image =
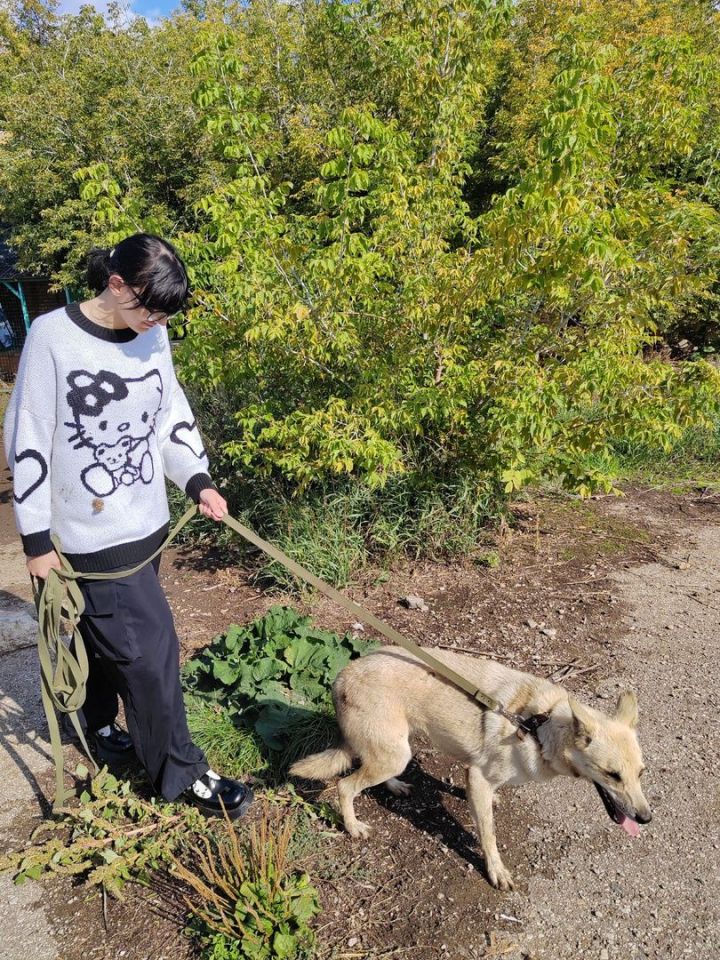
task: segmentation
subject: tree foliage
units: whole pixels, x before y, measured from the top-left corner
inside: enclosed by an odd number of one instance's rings
[[[194,103],[189,66],[197,21],[182,15],[151,30],[142,18],[128,18],[120,6],[112,7],[109,23],[89,5],[81,8],[79,15],[58,17],[36,0],[9,5],[0,30],[0,129],[0,221],[10,225],[21,268],[34,274],[50,270],[59,284],[80,285],[87,249],[103,237],[102,204],[96,203],[103,185],[83,197],[76,173],[86,167],[111,170],[121,195],[134,198],[133,230],[146,223],[167,234],[192,223],[189,211],[193,199],[207,187],[204,178],[212,176],[208,149]]]
[[[200,397],[223,406],[222,422],[207,425],[232,467],[247,476],[285,478],[296,490],[353,477],[374,489],[396,482],[424,485],[470,476],[480,486],[511,491],[538,477],[554,474],[580,493],[612,486],[607,450],[620,438],[669,446],[689,424],[708,423],[718,408],[719,370],[698,351],[691,360],[670,362],[658,348],[663,337],[691,330],[697,348],[710,348],[716,331],[720,169],[718,15],[709,2],[478,0],[304,0],[293,4],[259,0],[247,6],[208,3],[151,31],[140,22],[113,32],[85,13],[56,28],[83,36],[82,82],[67,90],[49,68],[48,84],[58,104],[71,98],[73,124],[96,131],[73,156],[55,127],[47,183],[13,191],[12,180],[34,181],[26,167],[41,154],[21,80],[10,81],[3,101],[12,136],[1,148],[15,166],[3,211],[21,248],[64,257],[61,277],[76,269],[79,236],[113,240],[140,225],[174,233],[190,265],[196,294],[180,359],[183,375]],[[101,148],[107,117],[88,121],[87,103],[108,94],[107,82],[90,77],[93,58],[113,44],[153,45],[155,63],[172,65],[175,86],[160,93],[132,56],[117,67],[116,98],[127,85],[136,100]],[[153,155],[128,121],[135,114],[155,131],[159,151]],[[7,55],[40,71],[37,47]]]

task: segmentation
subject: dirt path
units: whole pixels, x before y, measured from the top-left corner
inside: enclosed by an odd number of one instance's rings
[[[496,820],[499,846],[517,884],[516,892],[503,896],[485,883],[461,783],[463,771],[422,748],[405,778],[415,785],[415,798],[390,802],[380,788],[356,802],[358,815],[375,827],[375,837],[354,856],[363,882],[342,884],[329,934],[369,959],[407,950],[416,959],[504,957],[510,960],[715,960],[720,939],[720,911],[717,898],[720,807],[717,790],[719,677],[720,539],[717,498],[657,496],[654,492],[630,491],[626,500],[608,500],[571,510],[566,524],[553,504],[531,504],[528,527],[537,532],[509,549],[506,571],[472,584],[464,607],[460,571],[426,570],[424,597],[429,597],[432,573],[449,595],[436,625],[425,623],[425,636],[435,643],[484,652],[546,676],[558,664],[577,662],[581,669],[565,683],[578,697],[610,713],[621,689],[634,688],[640,700],[640,736],[648,768],[644,786],[655,820],[634,841],[610,821],[590,785],[569,780],[500,791]],[[631,558],[615,551],[621,544],[636,545],[639,552]]]
[[[0,781],[4,785],[0,795],[0,847],[3,851],[24,840],[12,829],[20,814],[41,816],[43,810],[38,801],[41,792],[37,777],[43,777],[50,768],[49,745],[44,736],[45,722],[40,699],[33,631],[28,626],[31,593],[20,542],[16,535],[12,521],[11,494],[4,458],[0,453]],[[2,960],[56,960],[60,956],[51,927],[53,922],[46,917],[44,891],[37,885],[15,886],[8,875],[0,875],[0,945]]]
[[[529,789],[524,801],[533,805],[539,822],[527,839],[533,875],[526,890],[507,899],[505,912],[518,918],[516,939],[533,956],[545,958],[678,958],[715,959],[720,941],[720,913],[717,896],[720,873],[720,802],[717,773],[720,756],[720,678],[717,667],[720,644],[720,527],[675,528],[688,558],[684,570],[657,563],[621,571],[614,578],[621,597],[627,604],[622,658],[615,673],[598,691],[613,698],[618,688],[634,686],[641,704],[640,735],[648,768],[646,790],[655,818],[636,841],[599,817],[594,791],[556,783],[552,793],[545,788]]]
[[[640,697],[640,736],[648,765],[645,787],[656,817],[635,841],[609,822],[593,789],[570,781],[504,792],[498,806],[498,838],[518,884],[516,893],[502,896],[488,887],[470,834],[467,804],[456,787],[460,771],[422,750],[408,778],[417,784],[413,800],[388,800],[377,791],[359,800],[359,814],[377,827],[372,842],[358,846],[339,836],[322,855],[334,860],[320,883],[325,905],[323,938],[336,960],[409,956],[418,959],[501,957],[511,960],[635,960],[715,960],[720,933],[717,895],[720,806],[717,791],[719,724],[720,509],[708,502],[698,511],[682,501],[633,495],[622,501],[604,501],[570,513],[565,520],[545,506],[542,524],[530,507],[500,571],[423,565],[394,573],[390,583],[357,591],[355,596],[418,640],[498,654],[516,665],[547,675],[554,664],[591,661],[597,669],[566,681],[579,696],[609,711],[618,689],[632,686]],[[0,876],[0,953],[4,960],[159,960],[186,957],[188,948],[171,924],[137,900],[126,908],[113,905],[106,930],[97,898],[63,884],[13,886],[8,876]],[[18,846],[42,815],[40,794],[52,781],[33,648],[0,652],[0,844]],[[186,653],[206,642],[222,625],[259,615],[273,601],[252,588],[241,573],[195,564],[186,553],[167,563],[165,581]],[[22,611],[29,596],[22,556],[15,541],[7,482],[0,482],[0,615]],[[397,607],[397,596],[420,591],[430,603],[430,613],[421,616]],[[320,600],[313,611],[323,625],[345,630],[349,625]]]

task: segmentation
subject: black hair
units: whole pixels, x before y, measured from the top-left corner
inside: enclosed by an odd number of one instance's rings
[[[153,312],[160,312],[170,315],[181,310],[189,295],[189,283],[184,263],[171,243],[155,235],[138,233],[124,239],[112,249],[93,248],[90,252],[88,263],[88,283],[93,290],[100,293],[105,289],[112,274],[118,274],[124,282],[136,290],[137,307],[143,307]]]

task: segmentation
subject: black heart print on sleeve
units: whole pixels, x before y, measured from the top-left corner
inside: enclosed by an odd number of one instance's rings
[[[186,421],[177,422],[171,431],[170,438],[173,443],[186,446],[199,460],[206,454],[199,434],[196,428],[196,419],[191,424]]]
[[[48,474],[47,464],[44,458],[37,450],[27,449],[16,455],[14,469],[14,500],[19,504],[23,503],[31,494],[43,484]]]

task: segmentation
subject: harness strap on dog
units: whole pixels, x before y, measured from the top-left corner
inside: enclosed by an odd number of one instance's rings
[[[545,713],[535,714],[528,717],[523,717],[516,713],[508,711],[500,705],[496,712],[502,716],[516,727],[516,733],[519,739],[523,740],[528,734],[539,743],[539,736],[538,731],[541,726],[550,719],[549,714]]]
[[[526,718],[521,718],[518,730],[523,730],[523,735],[528,734],[534,738],[539,743],[539,736],[538,729],[550,719],[549,713],[542,713],[532,715]]]

